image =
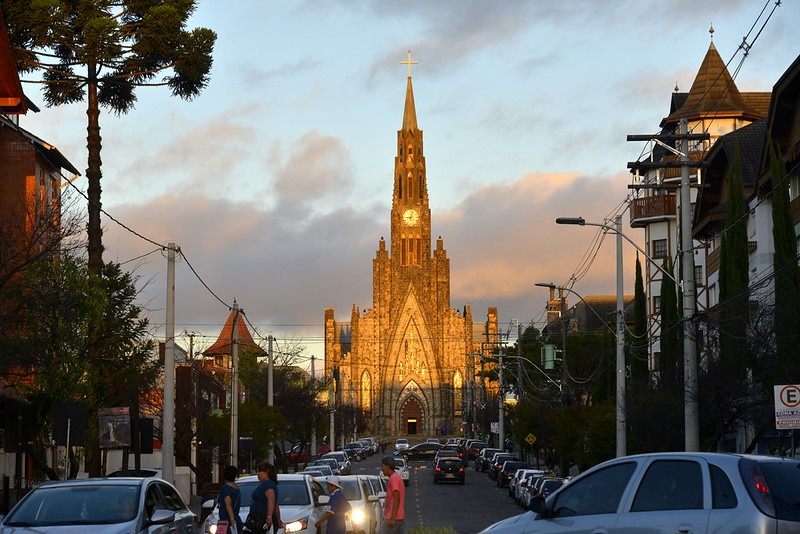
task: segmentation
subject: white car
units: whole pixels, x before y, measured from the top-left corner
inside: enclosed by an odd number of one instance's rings
[[[395,471],[401,478],[405,486],[409,486],[410,481],[409,470],[407,462],[404,458],[400,457],[394,457],[395,467]],[[386,480],[389,478],[381,473],[380,477]]]
[[[348,453],[344,451],[332,451],[322,455],[321,459],[322,458],[332,458],[336,460],[339,467],[339,471],[338,475],[351,475],[351,464]]]
[[[378,534],[383,517],[383,508],[380,501],[386,497],[385,491],[376,494],[371,483],[367,478],[371,475],[349,475],[339,477],[344,494],[351,506],[351,511],[346,520],[346,532],[357,534]],[[328,504],[329,496],[325,495],[320,498],[320,504]]]
[[[286,525],[285,529],[277,532],[308,534],[316,533],[315,523],[325,514],[322,498],[327,499],[325,490],[319,481],[308,475],[300,474],[278,474],[278,501],[281,513],[281,519]],[[260,483],[256,475],[239,477],[236,482],[241,492],[241,504],[239,514],[243,522],[248,514],[253,492]],[[203,523],[202,534],[216,534],[219,517],[219,504],[212,500],[202,503],[203,508],[214,508]],[[321,532],[326,530],[324,524]],[[324,482],[324,477],[319,479]]]

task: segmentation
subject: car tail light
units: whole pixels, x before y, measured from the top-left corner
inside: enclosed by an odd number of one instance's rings
[[[742,479],[755,505],[765,514],[771,517],[776,517],[776,513],[772,496],[767,480],[757,462],[747,459],[742,459],[739,464],[739,468]]]

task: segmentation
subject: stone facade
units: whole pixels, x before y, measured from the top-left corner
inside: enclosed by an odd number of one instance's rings
[[[333,308],[325,308],[325,368],[327,377],[339,376],[338,399],[355,403],[369,415],[371,433],[383,436],[457,434],[468,424],[468,413],[474,405],[474,375],[475,357],[491,350],[498,342],[497,308],[489,308],[485,322],[474,322],[469,303],[460,310],[450,308],[450,265],[441,236],[436,240],[435,249],[431,251],[431,212],[429,206],[422,132],[417,126],[411,77],[409,72],[402,129],[398,131],[391,216],[391,239],[388,251],[386,241],[381,237],[373,264],[373,308],[363,311],[353,307],[349,322],[336,322]]]

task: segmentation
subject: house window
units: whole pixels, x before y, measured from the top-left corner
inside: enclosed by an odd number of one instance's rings
[[[694,278],[696,286],[700,286],[704,285],[703,274],[703,269],[702,265],[698,265],[694,266]]]
[[[659,240],[654,240],[652,245],[653,247],[653,259],[662,259],[667,257],[668,248],[667,247],[667,239],[657,239]]]

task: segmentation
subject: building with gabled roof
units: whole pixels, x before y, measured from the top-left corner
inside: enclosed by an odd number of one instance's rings
[[[679,92],[677,87],[671,96],[669,114],[660,122],[661,134],[678,134],[681,121],[686,119],[689,133],[709,133],[709,140],[691,142],[688,151],[690,162],[701,162],[717,139],[767,117],[770,98],[770,92],[743,92],[737,87],[713,42],[711,41],[688,93]],[[643,273],[647,301],[649,352],[649,368],[657,371],[661,330],[660,307],[661,284],[663,275],[659,268],[664,260],[669,258],[676,274],[680,263],[680,230],[679,226],[680,200],[676,193],[680,185],[680,168],[666,168],[648,170],[643,176],[635,172],[631,186],[637,193],[631,204],[630,226],[644,229],[645,249],[649,257],[644,260]],[[713,262],[719,242],[696,242],[693,251],[697,309],[701,311],[708,309],[716,299],[717,286],[709,282],[707,261]],[[649,158],[656,162],[675,163],[680,160],[675,152],[654,144]],[[698,189],[706,187],[705,176],[701,170],[692,167],[690,177],[692,188],[691,200],[694,207]],[[672,141],[672,148],[679,151],[683,149]]]

